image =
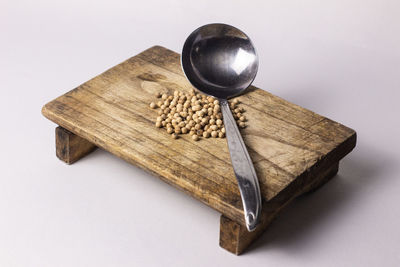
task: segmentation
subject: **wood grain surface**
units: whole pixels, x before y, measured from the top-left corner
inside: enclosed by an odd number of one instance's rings
[[[230,161],[226,140],[217,138],[202,139],[196,143],[187,134],[174,141],[163,129],[154,128],[157,113],[149,108],[149,103],[155,100],[155,92],[167,92],[171,94],[176,89],[186,91],[192,88],[182,73],[178,54],[160,46],[155,46],[127,60],[45,105],[42,110],[43,115],[57,124],[96,145],[151,173],[187,193],[220,212],[228,218],[244,226],[243,210],[240,195]],[[264,203],[264,213],[275,209],[274,198],[289,199],[301,188],[313,181],[318,173],[326,170],[336,163],[354,148],[356,141],[356,132],[340,124],[264,91],[252,86],[242,95],[237,97],[246,111],[247,127],[241,131],[258,175]]]

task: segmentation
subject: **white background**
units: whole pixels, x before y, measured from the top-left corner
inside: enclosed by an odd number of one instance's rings
[[[0,141],[0,266],[306,266],[400,266],[400,175],[400,130],[399,109],[400,69],[400,4],[399,0],[301,1],[136,1],[42,0],[28,1],[0,0],[0,110],[1,122]],[[158,44],[179,52],[187,35],[197,27],[212,22],[224,22],[242,29],[253,39],[260,57],[260,69],[254,84],[277,95],[351,127],[358,132],[357,148],[341,162],[339,175],[314,194],[299,199],[288,208],[244,255],[237,257],[218,247],[219,214],[211,209],[149,175],[102,150],[98,150],[75,164],[68,166],[56,159],[54,148],[54,125],[40,114],[41,107],[47,102],[111,67],[153,45]]]

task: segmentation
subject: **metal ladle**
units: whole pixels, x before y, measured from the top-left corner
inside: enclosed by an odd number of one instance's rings
[[[254,47],[249,37],[235,27],[224,24],[208,24],[197,29],[187,38],[184,44],[181,59],[182,68],[187,78],[194,87],[203,92],[219,99],[225,127],[228,146],[233,167],[237,180],[242,200],[246,225],[249,231],[253,231],[259,221],[261,209],[261,197],[259,185],[255,170],[234,118],[231,113],[227,99],[237,95],[241,93],[250,86],[256,75],[258,67],[258,57]]]

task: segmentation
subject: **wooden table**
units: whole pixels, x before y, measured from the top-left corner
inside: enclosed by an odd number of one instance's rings
[[[155,100],[155,93],[160,91],[172,93],[175,89],[186,91],[193,88],[183,75],[178,54],[160,46],[155,46],[114,67],[45,105],[42,110],[44,116],[59,125],[56,129],[56,155],[70,165],[98,147],[102,148],[119,157],[147,171],[171,185],[183,191],[221,213],[220,228],[220,246],[236,254],[242,253],[266,228],[279,211],[299,195],[312,191],[326,182],[337,173],[340,160],[354,148],[356,143],[356,135],[355,131],[329,119],[252,86],[242,95],[237,97],[245,109],[248,120],[246,128],[241,131],[258,175],[263,200],[262,221],[255,231],[249,233],[245,226],[242,203],[230,160],[226,140],[218,138],[201,139],[199,142],[193,141],[188,134],[174,140],[163,130],[154,127],[157,114],[149,108],[149,103]]]

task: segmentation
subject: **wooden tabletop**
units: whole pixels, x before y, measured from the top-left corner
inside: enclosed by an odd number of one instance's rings
[[[231,219],[244,224],[242,203],[229,156],[226,139],[212,138],[194,141],[186,134],[175,140],[163,129],[155,128],[157,113],[149,108],[149,103],[155,100],[155,93],[160,91],[172,93],[175,89],[186,91],[192,88],[184,76],[180,66],[179,54],[159,46],[155,46],[114,67],[45,105],[42,110],[44,116],[79,136],[129,162],[149,172],[198,199]],[[267,92],[252,86],[242,95],[237,97],[246,111],[247,127],[240,130],[254,164],[259,180],[265,207],[276,198],[290,197],[296,188],[309,181],[319,172],[335,164],[355,147],[356,133],[351,129],[320,115],[284,100]]]

